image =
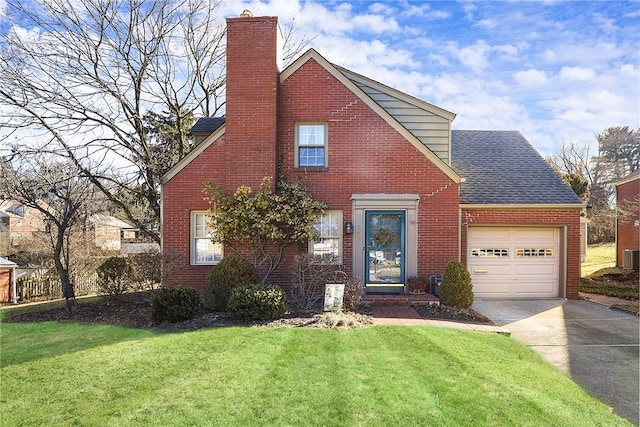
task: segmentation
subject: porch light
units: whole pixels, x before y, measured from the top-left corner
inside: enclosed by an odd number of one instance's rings
[[[345,222],[344,227],[345,234],[352,234],[353,232],[353,223],[349,221],[347,222]]]

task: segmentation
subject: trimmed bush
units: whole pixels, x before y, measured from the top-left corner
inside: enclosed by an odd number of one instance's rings
[[[204,296],[204,302],[207,307],[215,311],[226,311],[230,293],[232,289],[245,286],[259,282],[258,274],[256,268],[247,260],[239,256],[230,256],[224,258],[216,265],[211,270],[207,278]]]
[[[288,307],[286,295],[280,287],[275,285],[251,285],[232,289],[228,303],[228,308],[235,318],[246,321],[261,320],[274,320],[282,317],[286,312]]]
[[[452,259],[447,265],[443,277],[442,283],[440,287],[439,296],[441,302],[446,305],[458,308],[469,308],[473,303],[474,298],[470,274],[462,263]]]
[[[194,288],[180,286],[162,288],[154,292],[154,296],[152,302],[152,323],[157,324],[166,321],[173,323],[194,318],[203,308],[204,306],[199,294]]]
[[[117,296],[122,294],[129,290],[131,286],[131,282],[133,275],[133,270],[131,265],[125,257],[110,257],[97,268],[97,283],[99,288],[102,293],[112,296]]]

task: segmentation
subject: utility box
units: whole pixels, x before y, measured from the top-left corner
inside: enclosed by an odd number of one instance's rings
[[[622,265],[623,269],[632,270],[638,272],[640,268],[640,250],[635,250],[627,249],[623,251],[623,261]]]

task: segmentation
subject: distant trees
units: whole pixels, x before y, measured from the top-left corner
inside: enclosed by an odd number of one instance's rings
[[[633,130],[628,126],[608,127],[597,136],[598,148],[597,156],[590,156],[588,145],[579,145],[572,142],[563,144],[559,152],[546,160],[565,182],[591,207],[586,214],[590,220],[589,229],[589,243],[596,243],[613,241],[615,237],[615,183],[627,176],[640,170],[640,129]]]
[[[25,159],[45,153],[58,157],[107,197],[140,230],[159,243],[160,195],[160,176],[192,148],[188,132],[196,117],[220,115],[224,111],[225,65],[225,22],[218,17],[219,1],[199,0],[182,1],[172,0],[64,0],[37,2],[6,0],[6,12],[12,25],[0,30],[0,119],[2,123],[0,138],[7,148],[3,155]],[[305,42],[294,43],[295,28],[285,29],[286,56],[291,58],[305,46]]]
[[[86,218],[93,213],[95,190],[85,178],[78,176],[74,164],[51,161],[47,158],[40,157],[38,163],[22,164],[12,166],[6,162],[0,162],[0,195],[19,202],[24,206],[41,212],[44,218],[45,230],[42,236],[53,259],[56,271],[61,280],[63,294],[66,300],[68,312],[76,314],[77,307],[71,275],[72,271],[72,238],[86,222]]]

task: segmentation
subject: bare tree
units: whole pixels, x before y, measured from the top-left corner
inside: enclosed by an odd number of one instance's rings
[[[615,212],[614,208],[615,192],[614,183],[619,180],[640,169],[640,130],[634,130],[626,126],[605,128],[596,138],[598,142],[598,152],[596,156],[590,156],[588,145],[579,145],[573,142],[563,144],[559,153],[547,158],[547,161],[563,180],[568,183],[580,197],[587,201],[590,208],[587,215],[590,221],[589,243],[596,243],[612,241],[615,237]]]
[[[216,14],[220,2],[205,0],[104,0],[23,2],[19,0],[7,0],[7,13],[14,24],[0,39],[0,94],[2,134],[10,155],[30,156],[45,153],[66,157],[74,165],[79,175],[85,176],[142,231],[159,243],[158,225],[160,216],[160,177],[177,157],[169,155],[167,164],[157,162],[158,146],[164,142],[152,133],[144,119],[154,112],[170,118],[175,132],[172,136],[184,153],[192,148],[188,131],[195,117],[221,115],[224,111],[225,63],[225,24]],[[293,43],[297,29],[290,27],[283,33],[288,42],[287,58],[296,55],[307,42]]]
[[[23,206],[35,209],[42,213],[45,224],[45,236],[58,274],[61,280],[63,293],[70,313],[75,314],[77,310],[74,288],[71,277],[71,265],[72,237],[75,231],[86,223],[86,217],[94,212],[89,210],[94,205],[94,187],[88,184],[87,180],[78,176],[74,165],[69,163],[52,162],[50,158],[40,156],[37,163],[13,165],[6,163],[0,163],[0,192],[3,196],[20,202]]]

